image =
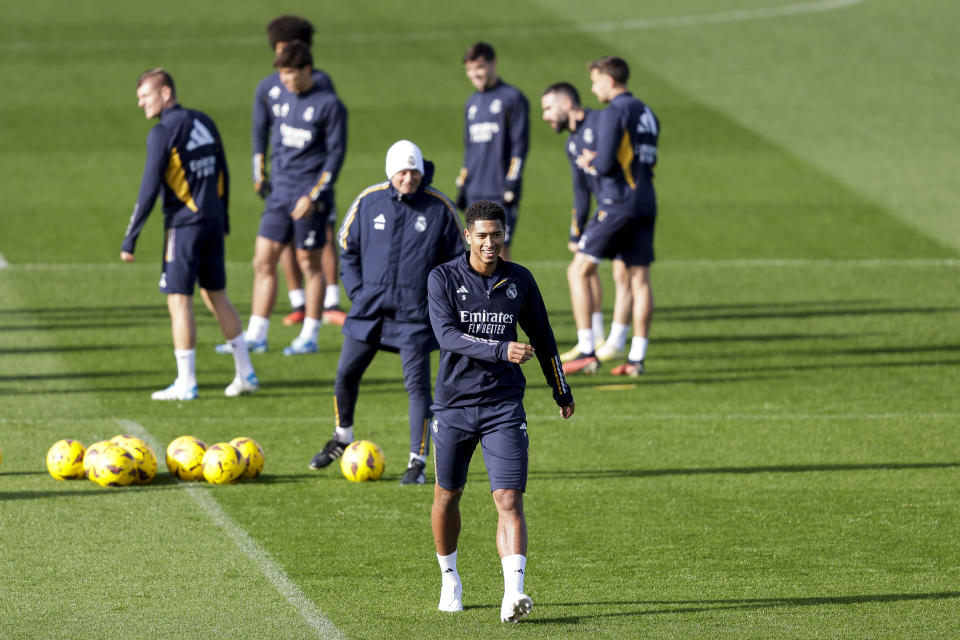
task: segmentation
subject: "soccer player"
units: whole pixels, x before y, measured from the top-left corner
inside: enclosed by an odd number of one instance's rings
[[[497,59],[493,46],[479,41],[468,48],[462,58],[467,77],[476,90],[466,101],[464,116],[464,161],[456,182],[459,189],[457,204],[462,210],[478,200],[489,200],[499,203],[506,211],[505,239],[502,254],[504,259],[509,259],[509,249],[516,226],[521,187],[522,172],[529,145],[529,107],[527,99],[518,89],[502,81],[497,74]]]
[[[441,348],[432,422],[435,451],[436,484],[431,520],[442,583],[439,610],[453,612],[462,610],[462,586],[456,563],[461,522],[460,504],[469,464],[478,442],[483,450],[493,500],[499,515],[496,539],[504,576],[504,594],[500,613],[502,621],[516,621],[530,612],[533,602],[524,592],[527,534],[523,504],[528,462],[528,433],[523,403],[525,379],[520,366],[536,356],[564,420],[574,415],[574,400],[563,374],[555,342],[541,294],[531,272],[519,265],[499,258],[504,241],[505,213],[497,203],[479,200],[466,210],[464,235],[470,251],[432,270],[428,282],[430,319]],[[525,331],[532,344],[517,341],[517,325]]]
[[[643,373],[653,308],[653,300],[649,268],[654,259],[653,240],[657,209],[653,180],[653,168],[657,161],[659,122],[650,107],[633,96],[627,88],[630,68],[622,58],[607,56],[589,64],[591,90],[600,102],[609,104],[600,114],[596,137],[596,150],[582,149],[577,160],[577,166],[597,174],[598,210],[580,240],[578,250],[568,271],[568,277],[578,336],[578,356],[564,365],[568,372],[592,372],[598,367],[590,324],[590,300],[586,293],[589,280],[601,259],[618,258],[624,261],[633,298],[632,315],[634,333],[627,361],[611,370],[611,374],[636,376]]]
[[[336,375],[334,402],[335,431],[333,436],[311,461],[310,468],[321,469],[333,462],[354,439],[354,413],[362,376],[379,349],[400,354],[405,382],[409,398],[410,452],[406,471],[400,480],[401,484],[425,484],[425,460],[429,452],[430,386],[430,353],[438,347],[429,323],[426,298],[427,276],[431,269],[463,252],[458,216],[452,203],[444,194],[430,186],[434,171],[433,163],[424,160],[420,149],[411,141],[401,140],[392,145],[386,155],[385,170],[388,180],[365,189],[352,204],[339,231],[341,253],[341,276],[352,305],[343,327],[344,339]]]
[[[165,235],[160,290],[167,295],[178,376],[171,386],[151,394],[154,400],[194,400],[198,394],[195,367],[196,329],[193,307],[194,283],[199,282],[204,302],[217,319],[223,333],[233,348],[236,375],[224,392],[229,398],[256,392],[259,386],[241,331],[240,319],[225,290],[224,235],[229,231],[228,212],[229,175],[223,146],[217,127],[205,113],[184,108],[178,103],[173,79],[164,69],[156,68],[141,74],[137,83],[138,106],[143,109],[147,119],[159,118],[147,137],[147,158],[136,203],[122,245],[121,260],[133,263],[136,241],[162,189]]]
[[[256,89],[253,110],[253,178],[255,191],[265,199],[270,191],[270,182],[266,172],[266,157],[274,114],[282,109],[282,95],[285,89],[277,71],[259,82]],[[342,325],[344,313],[339,310],[339,287],[337,283],[338,258],[333,238],[333,229],[336,222],[336,209],[330,209],[326,227],[326,241],[321,251],[321,265],[325,283],[323,320]],[[271,50],[276,56],[291,41],[301,41],[310,46],[314,30],[310,22],[298,16],[282,15],[268,23],[266,30]],[[302,282],[302,273],[296,261],[292,247],[288,245],[283,248],[279,261],[287,281],[289,298],[293,311],[282,319],[285,325],[301,324],[305,316],[305,295]],[[329,76],[323,70],[313,69],[313,76],[316,87],[322,91],[336,92]],[[274,144],[279,143],[274,137]]]
[[[272,154],[271,190],[267,196],[255,247],[252,311],[245,337],[251,352],[266,352],[270,314],[276,299],[277,283],[276,267],[282,248],[292,240],[295,244],[297,260],[306,278],[305,298],[306,312],[301,332],[283,352],[288,356],[318,352],[317,338],[321,320],[323,279],[320,256],[326,237],[325,230],[328,214],[334,207],[334,183],[344,158],[346,146],[346,110],[336,94],[318,88],[313,73],[313,60],[309,47],[303,42],[295,41],[286,45],[273,61],[285,89],[278,94],[275,105],[272,134],[276,138]],[[220,345],[218,352],[229,352],[229,345]]]
[[[548,86],[541,95],[542,118],[558,133],[570,131],[566,144],[566,150],[571,170],[574,198],[568,248],[575,255],[581,235],[586,226],[590,210],[591,195],[597,192],[597,180],[595,171],[577,166],[576,161],[583,149],[596,150],[596,134],[600,112],[581,105],[578,91],[571,83],[560,82]],[[632,296],[626,267],[622,259],[616,257],[613,261],[613,273],[616,293],[613,319],[608,340],[604,340],[602,302],[602,287],[597,270],[593,271],[588,277],[591,326],[598,361],[605,362],[626,357],[625,342],[630,320]],[[561,361],[566,363],[579,355],[579,349],[575,346],[570,350],[560,355]]]

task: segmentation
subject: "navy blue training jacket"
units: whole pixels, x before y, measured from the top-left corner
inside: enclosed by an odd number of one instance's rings
[[[364,342],[378,342],[398,348],[437,349],[437,344],[430,326],[427,305],[427,276],[431,269],[463,252],[462,230],[454,206],[447,196],[430,186],[433,175],[433,164],[425,160],[424,175],[417,192],[402,197],[388,181],[368,187],[355,200],[345,216],[338,235],[340,250],[340,277],[352,305],[342,329],[344,334]]]
[[[519,264],[500,260],[493,276],[487,278],[474,271],[469,263],[469,252],[433,269],[428,280],[430,319],[441,349],[434,403],[444,407],[460,407],[522,401],[526,382],[520,366],[506,360],[508,344],[517,340],[517,325],[526,332],[557,405],[563,407],[574,400],[564,376],[555,340],[541,294],[531,273]]]
[[[147,156],[137,200],[122,245],[122,251],[134,253],[137,240],[161,190],[163,195],[164,228],[195,224],[207,219],[224,218],[224,230],[229,231],[228,209],[229,179],[223,144],[215,124],[206,114],[176,104],[162,111],[158,122],[150,131],[147,138]]]

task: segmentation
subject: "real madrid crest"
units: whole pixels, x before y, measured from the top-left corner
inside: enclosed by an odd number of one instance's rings
[[[517,297],[518,293],[515,283],[508,284],[506,291],[506,296],[510,299],[514,299]]]
[[[500,99],[496,99],[491,102],[489,109],[490,113],[494,114],[498,114],[502,109],[502,102]]]
[[[593,143],[594,139],[594,135],[591,128],[585,128],[583,135],[584,142],[589,145]]]
[[[414,228],[419,232],[423,233],[427,228],[427,221],[424,215],[419,215],[415,221]]]
[[[312,120],[314,115],[314,107],[309,105],[305,111],[304,110],[303,116],[303,120],[308,122]]]
[[[268,95],[271,99],[276,100],[280,95],[282,90],[279,85],[275,85],[269,90]]]
[[[474,120],[476,116],[477,109],[477,105],[471,105],[468,110],[467,116],[469,120]]]

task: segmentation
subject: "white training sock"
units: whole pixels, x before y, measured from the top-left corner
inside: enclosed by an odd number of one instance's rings
[[[593,332],[592,329],[578,329],[577,332],[578,341],[577,346],[577,350],[582,354],[593,354],[595,349],[594,344]]]
[[[644,361],[649,341],[647,338],[638,337],[634,336],[632,340],[631,347],[628,356],[628,360],[633,361]]]
[[[523,593],[526,559],[525,555],[515,554],[506,556],[501,559],[504,579],[504,588],[505,594],[516,593]]]
[[[598,311],[591,314],[591,327],[593,334],[593,341],[595,345],[603,341],[604,337],[604,320],[602,311]]]
[[[305,307],[305,294],[304,289],[300,288],[301,289],[290,290],[288,293],[288,298],[292,309],[296,310],[296,309]]]
[[[249,353],[243,333],[227,341],[231,346],[235,364],[235,371],[238,376],[245,379],[254,372]]]
[[[196,349],[189,349],[187,350],[175,350],[174,352],[177,364],[178,375],[176,383],[183,389],[190,389],[196,386],[195,361]]]
[[[442,583],[460,583],[461,581],[457,569],[457,552],[455,549],[452,553],[446,556],[441,556],[438,552],[437,557],[442,576]]]
[[[414,460],[418,460],[425,464],[426,462],[426,456],[422,456],[411,452],[409,454],[408,467]]]
[[[318,319],[307,316],[304,319],[302,328],[299,337],[306,340],[315,341],[317,340],[318,332],[322,322]]]
[[[335,439],[340,442],[345,443],[352,443],[354,439],[353,426],[345,427],[339,427],[339,426],[335,428]]]
[[[614,348],[619,349],[624,348],[629,327],[629,325],[623,324],[613,321],[611,323],[609,335],[607,339],[607,344]]]
[[[245,335],[245,339],[249,342],[261,342],[266,340],[270,323],[269,319],[261,316],[251,315]]]
[[[324,302],[323,304],[324,308],[339,307],[340,293],[339,285],[334,284],[330,284],[326,285],[325,292]]]

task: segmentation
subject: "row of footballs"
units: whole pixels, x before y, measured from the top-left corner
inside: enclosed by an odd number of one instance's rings
[[[47,453],[46,464],[51,476],[59,480],[88,478],[101,486],[123,486],[148,483],[155,477],[158,465],[156,456],[151,446],[140,438],[128,435],[118,435],[108,440],[96,442],[86,449],[78,440],[66,439],[56,442]],[[208,448],[203,442],[193,436],[181,436],[170,442],[166,452],[166,464],[172,474],[183,480],[196,480],[205,479],[212,484],[224,484],[237,481],[242,478],[255,478],[263,469],[265,460],[262,448],[255,440],[245,437],[236,438],[227,443],[218,443]]]

